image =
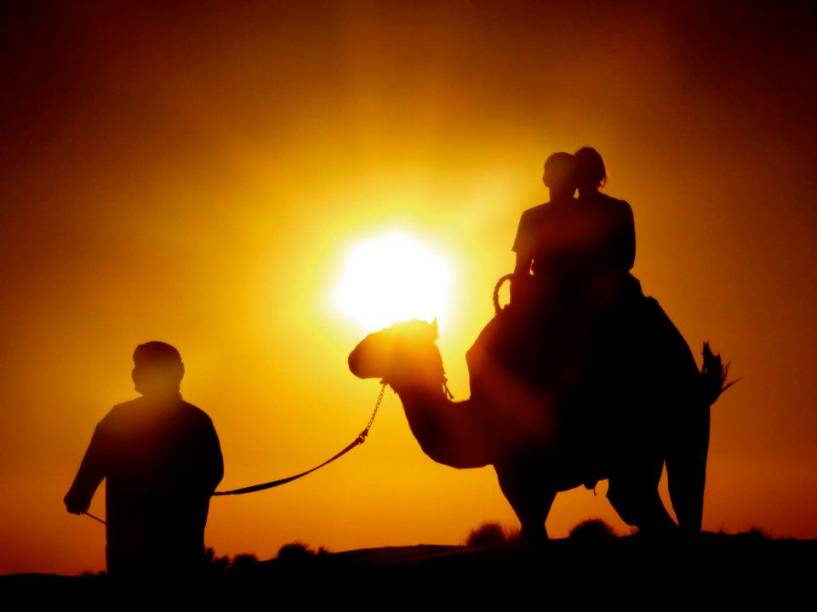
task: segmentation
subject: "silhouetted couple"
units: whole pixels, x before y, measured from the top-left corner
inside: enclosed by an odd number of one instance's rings
[[[621,416],[621,411],[649,405],[652,393],[657,399],[661,368],[671,369],[675,355],[689,355],[685,341],[655,300],[644,296],[639,282],[630,272],[635,260],[635,235],[633,213],[628,203],[599,192],[606,181],[606,169],[600,153],[587,146],[572,154],[561,152],[551,155],[545,163],[543,181],[550,193],[550,201],[523,211],[512,248],[517,255],[511,286],[511,304],[488,324],[476,341],[525,384],[554,393],[565,410],[560,414],[558,435],[570,449],[581,449],[575,463],[585,465],[587,487],[595,484],[598,465],[612,444],[620,446],[627,441],[605,439],[611,420]],[[482,393],[478,376],[472,380],[472,394]],[[642,432],[632,431],[635,440]]]
[[[176,579],[200,575],[206,566],[204,532],[211,496],[223,475],[223,464],[219,441],[211,420],[205,412],[182,399],[179,388],[185,369],[178,351],[169,344],[154,341],[139,345],[133,355],[132,379],[141,397],[114,406],[97,425],[74,481],[64,500],[68,512],[79,514],[86,512],[99,483],[106,478],[106,557],[109,575],[116,577],[150,576]]]
[[[546,160],[543,181],[550,191],[550,202],[526,210],[521,217],[512,249],[517,254],[512,287],[512,302],[522,302],[524,306],[543,307],[549,304],[592,309],[599,313],[614,306],[627,296],[641,293],[638,283],[629,273],[635,258],[635,234],[632,210],[628,203],[603,194],[598,190],[606,181],[606,171],[602,158],[595,149],[585,147],[573,154],[555,153]],[[578,198],[573,197],[578,189]]]
[[[528,328],[527,340],[536,344],[535,357],[529,375],[543,383],[543,378],[569,399],[561,419],[562,436],[576,439],[572,447],[582,449],[588,475],[587,486],[595,484],[594,467],[609,441],[604,439],[611,418],[615,418],[619,409],[628,409],[634,402],[625,399],[634,382],[630,368],[638,352],[639,323],[647,314],[640,284],[630,271],[634,264],[636,247],[633,213],[628,202],[601,193],[600,189],[606,182],[606,169],[600,154],[593,148],[583,147],[573,155],[562,152],[551,155],[546,162],[543,180],[550,192],[550,202],[525,210],[521,218],[512,250],[517,253],[512,285],[512,303],[523,326]]]

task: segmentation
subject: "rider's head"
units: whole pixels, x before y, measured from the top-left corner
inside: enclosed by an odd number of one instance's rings
[[[576,187],[575,178],[575,160],[573,155],[565,152],[558,152],[549,156],[545,163],[543,181],[550,191],[552,200],[571,198]]]
[[[594,192],[604,185],[607,177],[604,162],[597,150],[591,147],[582,147],[574,155],[576,162],[576,182],[580,193]]]
[[[132,371],[132,377],[136,391],[143,395],[152,397],[170,395],[177,393],[184,374],[184,367],[178,350],[169,344],[157,341],[151,341],[137,346],[133,354],[134,367]]]

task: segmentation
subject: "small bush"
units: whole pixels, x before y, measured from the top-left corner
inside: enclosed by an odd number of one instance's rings
[[[230,566],[230,560],[228,556],[217,557],[213,548],[208,546],[205,550],[206,559],[211,571],[218,572],[223,572]]]
[[[498,522],[483,522],[480,526],[470,531],[464,544],[469,547],[492,548],[498,548],[507,546],[518,538],[518,533],[513,531],[507,532]]]
[[[277,557],[279,560],[286,561],[296,561],[315,556],[316,554],[309,546],[301,542],[293,542],[282,545],[279,549]]]
[[[230,564],[230,570],[240,571],[244,572],[245,571],[251,570],[257,567],[259,562],[256,556],[252,554],[245,553],[234,556]]]
[[[602,542],[612,540],[616,538],[616,534],[613,530],[607,523],[600,519],[588,519],[574,526],[569,533],[568,539],[583,542]]]

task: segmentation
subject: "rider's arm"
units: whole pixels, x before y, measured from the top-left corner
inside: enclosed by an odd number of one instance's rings
[[[636,253],[635,230],[633,213],[631,208],[628,204],[626,211],[627,211],[625,223],[624,238],[625,263],[628,270],[633,267]]]
[[[513,272],[514,276],[521,277],[528,276],[530,273],[530,269],[532,261],[531,257],[525,254],[517,253],[515,267]]]
[[[530,246],[530,219],[528,210],[521,216],[512,248],[516,255],[514,270],[510,289],[511,293],[510,297],[512,303],[520,300],[515,300],[515,296],[523,299],[523,295],[526,291],[526,287],[529,280],[532,261]]]
[[[530,273],[532,258],[524,254],[517,253],[516,263],[510,287],[510,302],[518,304],[528,302],[532,288],[533,277]]]
[[[529,275],[532,260],[530,244],[531,240],[531,232],[530,215],[529,211],[525,211],[520,218],[513,244],[511,250],[515,252],[516,256],[514,275],[517,277]]]

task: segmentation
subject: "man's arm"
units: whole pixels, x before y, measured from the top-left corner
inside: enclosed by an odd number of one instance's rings
[[[218,437],[214,427],[210,421],[211,467],[211,490],[214,491],[223,478],[224,471],[223,458]]]
[[[106,468],[104,448],[104,433],[103,422],[99,422],[96,427],[73,483],[64,498],[64,502],[68,513],[81,514],[87,511],[94,494],[102,480],[106,475]]]
[[[200,472],[202,479],[202,483],[208,494],[211,494],[222,480],[224,471],[223,464],[223,458],[218,437],[211,419],[206,417],[202,433],[200,452],[201,450],[201,456]]]

